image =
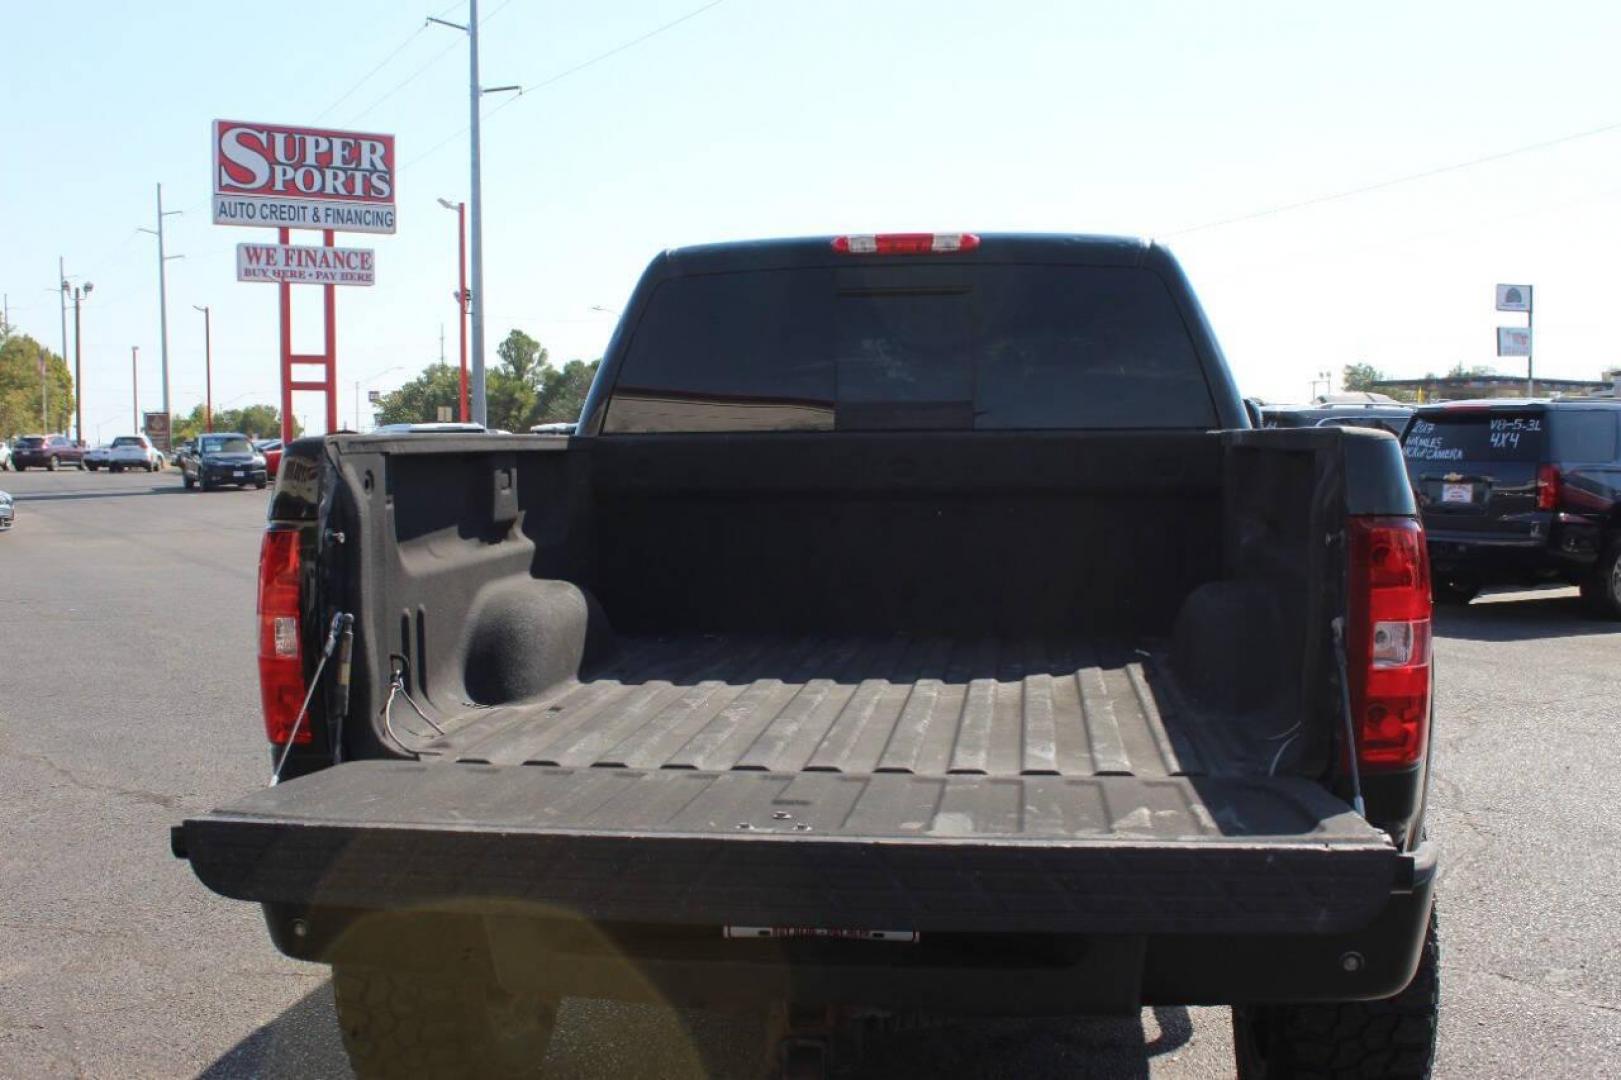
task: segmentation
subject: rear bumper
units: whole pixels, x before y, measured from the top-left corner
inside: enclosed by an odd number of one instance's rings
[[[1567,516],[1548,525],[1546,532],[1534,537],[1519,536],[1497,537],[1476,532],[1432,529],[1427,532],[1431,566],[1439,574],[1471,577],[1484,584],[1517,582],[1578,574],[1596,560],[1601,539],[1601,528],[1582,519]]]

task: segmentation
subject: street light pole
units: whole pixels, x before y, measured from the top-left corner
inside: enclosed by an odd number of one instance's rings
[[[465,31],[469,39],[470,188],[469,199],[471,206],[471,291],[466,300],[471,319],[471,409],[473,422],[487,426],[486,367],[484,357],[484,314],[485,308],[483,270],[480,109],[482,94],[509,91],[523,92],[519,85],[481,88],[479,76],[478,27],[478,0],[468,0],[468,22],[465,26],[430,16],[427,21]]]
[[[133,430],[139,433],[142,429],[139,406],[138,383],[138,353],[139,347],[131,345],[132,359],[132,415],[134,423]]]
[[[459,283],[456,298],[458,305],[458,319],[460,344],[459,421],[467,423],[470,417],[469,411],[468,284],[466,209],[465,201],[453,203],[440,197],[439,204],[448,209],[455,209],[458,217],[458,259]]]
[[[210,307],[206,305],[193,305],[194,309],[203,312],[205,321],[205,429],[208,433],[212,433],[211,369],[211,342]]]
[[[355,432],[361,432],[360,417],[360,392],[362,384],[368,384],[384,375],[401,369],[401,365],[395,365],[376,372],[361,379],[356,379],[354,385]]]

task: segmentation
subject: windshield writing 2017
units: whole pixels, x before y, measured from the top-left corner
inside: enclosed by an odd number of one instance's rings
[[[1414,421],[1404,441],[1404,455],[1410,459],[1426,461],[1464,460],[1468,446],[1446,445],[1450,437],[1452,441],[1472,444],[1481,449],[1514,451],[1521,447],[1523,438],[1529,435],[1540,435],[1542,428],[1540,417],[1498,417],[1490,420],[1487,426],[1485,445],[1481,446],[1478,440],[1479,427],[1472,425],[1449,425],[1444,431],[1434,422],[1420,419]]]

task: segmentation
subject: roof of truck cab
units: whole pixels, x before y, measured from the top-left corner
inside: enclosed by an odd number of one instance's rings
[[[925,262],[942,264],[1020,262],[1132,266],[1143,265],[1153,253],[1169,254],[1146,239],[1113,236],[1023,233],[976,233],[980,242],[973,250],[912,255],[844,253],[833,250],[834,235],[808,237],[720,242],[669,249],[660,258],[676,273],[704,273],[725,271],[779,269],[816,266],[877,266]]]

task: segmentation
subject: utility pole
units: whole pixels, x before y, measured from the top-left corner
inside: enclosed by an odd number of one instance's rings
[[[164,218],[183,213],[179,211],[163,211],[162,186],[160,182],[156,186],[156,202],[157,208],[156,229],[142,228],[138,230],[157,236],[160,307],[160,346],[162,370],[162,403],[165,414],[172,416],[170,393],[166,306],[166,264],[168,260],[182,258],[182,255],[169,256],[165,255]]]
[[[132,357],[132,414],[134,426],[133,431],[142,432],[138,390],[138,346],[131,345]]]
[[[69,286],[62,257],[59,255],[59,272],[58,276],[61,306],[61,335],[62,345],[61,356],[65,365],[67,358],[67,321],[66,314]],[[42,365],[41,374],[42,431],[49,431],[50,426],[48,418],[48,390],[47,365]]]
[[[468,22],[465,26],[430,16],[427,21],[464,31],[469,37],[469,92],[471,159],[470,163],[471,247],[471,289],[464,289],[465,299],[471,318],[471,395],[472,421],[487,426],[486,370],[484,356],[484,302],[482,224],[480,105],[483,93],[515,91],[521,94],[523,88],[518,85],[482,88],[479,76],[478,29],[478,0],[468,0]]]
[[[82,288],[74,287],[73,292],[74,320],[74,365],[75,439],[80,444],[84,444],[83,435],[82,410],[83,402],[82,363],[81,301],[94,289],[92,283],[86,282]]]
[[[1527,398],[1535,398],[1535,387],[1533,357],[1535,339],[1533,330],[1534,310],[1534,287],[1528,285],[1526,298],[1527,330],[1528,343],[1527,354]]]
[[[206,305],[193,305],[194,309],[200,311],[204,314],[205,326],[205,431],[212,434],[211,367],[211,340],[210,307]]]

